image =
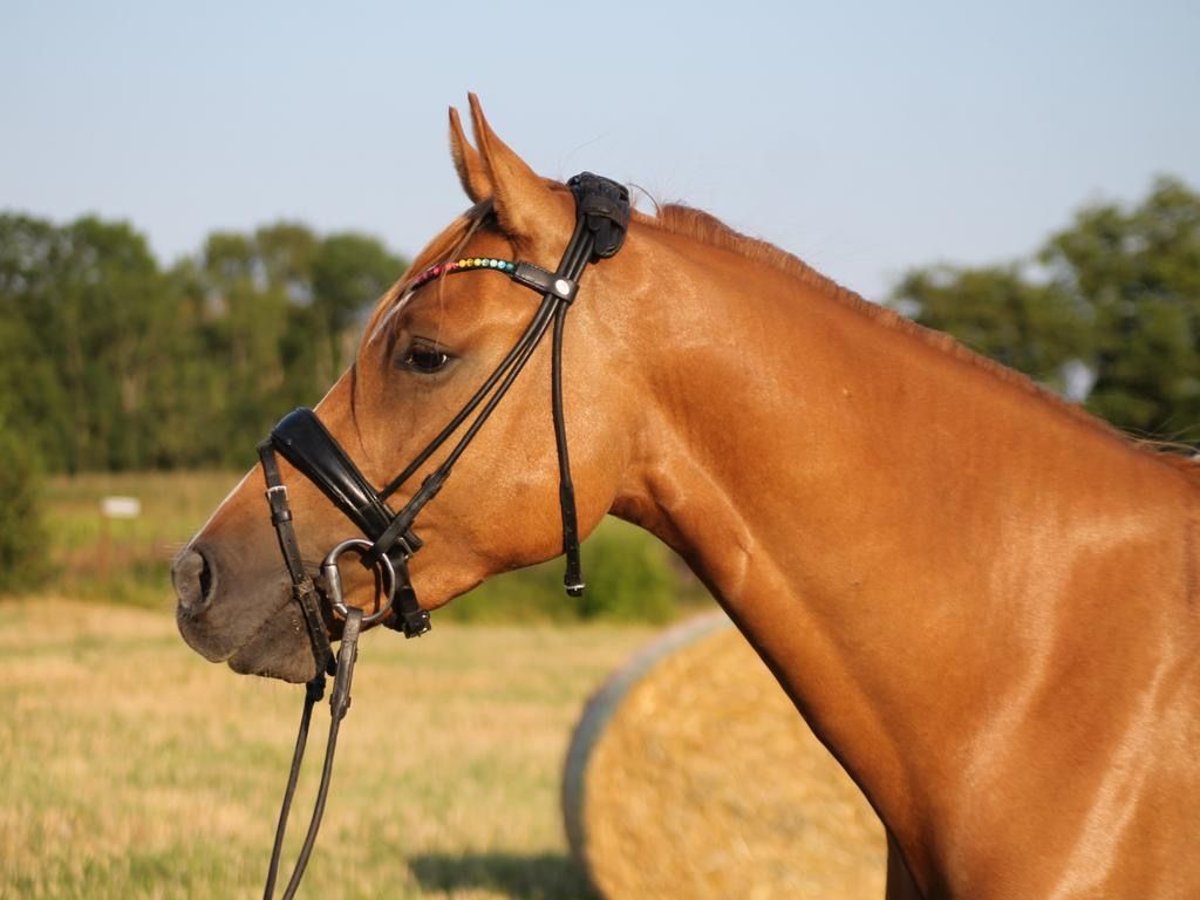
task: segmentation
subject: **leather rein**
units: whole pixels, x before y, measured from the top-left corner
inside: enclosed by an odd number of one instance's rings
[[[273,899],[283,843],[308,736],[313,708],[324,695],[327,674],[334,676],[330,725],[321,779],[305,839],[282,897],[294,897],[314,846],[327,798],[340,723],[350,706],[350,689],[361,627],[379,622],[413,639],[431,630],[429,613],[421,607],[409,577],[408,562],[423,544],[412,529],[419,512],[440,492],[455,464],[508,391],[552,324],[552,409],[559,473],[559,496],[566,567],[564,586],[570,596],[581,596],[583,589],[577,520],[562,401],[562,347],[565,316],[577,294],[586,265],[613,256],[622,246],[630,216],[629,194],[623,185],[585,171],[567,182],[577,204],[575,229],[556,271],[552,273],[530,263],[477,257],[433,266],[409,281],[408,293],[440,277],[467,271],[495,271],[535,291],[543,298],[525,330],[485,382],[429,444],[384,489],[376,490],[310,408],[298,408],[284,417],[258,447],[272,523],[291,581],[292,599],[299,605],[312,645],[317,675],[308,682],[289,776],[281,807],[263,898]],[[328,551],[315,578],[304,566],[295,532],[287,489],[279,470],[277,452],[318,488],[365,536],[346,539]],[[375,575],[378,600],[374,612],[347,605],[342,594],[339,557],[352,550]],[[466,429],[441,461],[397,512],[387,502],[465,423]],[[342,619],[341,645],[335,659],[328,629]]]

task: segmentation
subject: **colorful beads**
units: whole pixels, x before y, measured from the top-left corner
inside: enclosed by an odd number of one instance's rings
[[[410,282],[409,290],[415,290],[437,278],[457,272],[478,269],[493,269],[508,275],[512,275],[516,268],[516,262],[494,258],[475,258],[463,258],[463,259],[437,264],[426,269]]]

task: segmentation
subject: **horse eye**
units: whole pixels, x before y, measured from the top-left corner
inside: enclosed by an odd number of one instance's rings
[[[432,374],[441,370],[447,365],[451,358],[449,354],[430,345],[419,343],[414,343],[406,351],[401,361],[401,367],[420,374]]]

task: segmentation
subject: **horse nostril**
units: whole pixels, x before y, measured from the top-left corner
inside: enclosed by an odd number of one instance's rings
[[[172,566],[172,578],[180,606],[188,611],[198,611],[207,605],[213,597],[214,574],[206,558],[202,553],[190,548],[180,554],[175,560]]]

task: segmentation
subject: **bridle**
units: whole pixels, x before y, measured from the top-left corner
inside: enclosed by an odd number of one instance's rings
[[[562,402],[562,350],[565,316],[579,290],[579,281],[588,264],[613,256],[623,243],[630,216],[629,192],[618,183],[585,171],[567,182],[576,204],[576,226],[555,273],[527,262],[477,257],[436,264],[409,281],[409,293],[437,279],[463,272],[497,272],[538,293],[542,301],[521,336],[467,403],[394,479],[377,491],[311,409],[299,408],[285,416],[258,447],[272,523],[292,584],[292,598],[298,603],[311,641],[317,674],[308,684],[291,769],[280,814],[264,897],[273,898],[283,840],[307,739],[313,706],[324,694],[326,672],[334,676],[329,737],[313,815],[284,897],[293,898],[310,856],[326,801],[339,724],[346,713],[360,628],[378,621],[412,639],[431,630],[429,613],[421,608],[409,576],[408,561],[423,545],[413,529],[417,516],[443,487],[454,466],[522,371],[548,330],[552,330],[552,410],[559,475],[559,498],[566,569],[563,585],[570,596],[581,596],[583,589],[576,510]],[[276,452],[318,488],[365,536],[343,540],[328,551],[315,578],[304,567]],[[376,575],[377,607],[372,613],[345,604],[338,562],[350,550]],[[397,512],[388,500],[465,425],[463,433]],[[343,620],[341,645],[335,661],[327,627],[337,617]]]

